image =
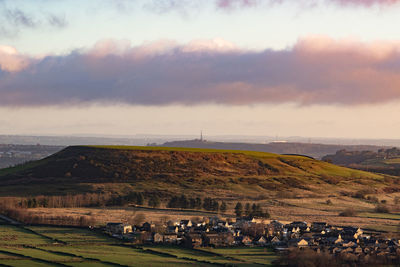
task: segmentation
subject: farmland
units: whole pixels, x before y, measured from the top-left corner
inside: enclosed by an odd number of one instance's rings
[[[125,244],[118,240],[92,230],[80,228],[41,226],[14,226],[5,224],[0,226],[0,264],[6,266],[88,266],[212,266],[220,264],[230,264],[234,266],[249,266],[263,264],[269,265],[276,256],[268,250],[253,248],[236,248],[235,252],[243,250],[240,255],[233,256],[224,250],[214,249],[203,250],[184,248],[176,246],[136,246]]]

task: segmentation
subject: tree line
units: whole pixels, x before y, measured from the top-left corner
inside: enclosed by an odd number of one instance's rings
[[[262,209],[260,204],[253,203],[252,206],[250,203],[246,203],[244,207],[243,208],[243,204],[241,202],[237,202],[236,206],[235,207],[235,213],[237,217],[247,216],[260,217],[265,218],[269,218],[270,216],[270,214]]]
[[[200,197],[192,198],[188,198],[183,194],[180,196],[173,196],[170,200],[167,205],[168,208],[172,208],[191,209],[199,210],[203,209],[207,211],[212,211],[225,213],[227,209],[227,205],[223,200],[221,203],[218,201],[209,197],[202,199]]]
[[[91,216],[68,216],[64,215],[60,216],[50,216],[38,215],[33,213],[26,209],[2,209],[1,212],[5,215],[17,221],[21,222],[25,224],[38,224],[53,225],[74,226],[78,226],[82,227],[93,226],[97,224],[95,218]]]
[[[155,208],[160,206],[162,202],[158,194],[143,192],[131,192],[125,195],[109,193],[90,193],[73,195],[57,196],[42,196],[23,198],[10,197],[6,198],[1,198],[2,206],[12,208],[35,208],[39,207],[50,208],[64,208],[87,207],[123,206],[130,204],[145,205]],[[166,203],[166,207],[171,208],[202,210],[225,213],[227,210],[227,203],[223,201],[218,201],[209,197],[203,199],[199,197],[188,197],[183,194],[179,196],[172,196],[169,200],[163,199]],[[254,204],[247,203],[244,205],[239,201],[235,207],[235,213],[237,217],[246,216],[264,217],[265,218],[269,217],[269,213],[261,208],[260,204],[252,203]]]

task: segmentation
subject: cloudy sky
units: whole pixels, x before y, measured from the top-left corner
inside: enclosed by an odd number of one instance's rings
[[[400,1],[390,0],[99,0],[84,1],[63,0],[0,0],[0,134],[93,134],[100,135],[169,134],[196,134],[202,129],[210,135],[238,134],[245,135],[367,138],[398,138],[400,130],[400,30],[397,23],[400,12]]]

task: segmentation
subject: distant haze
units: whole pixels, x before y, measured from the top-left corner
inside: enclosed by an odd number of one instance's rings
[[[59,146],[80,145],[125,145],[130,146],[161,145],[165,143],[173,145],[180,144],[178,145],[194,143],[196,147],[199,143],[200,135],[149,135],[144,135],[124,136],[126,137],[116,136],[98,136],[94,137],[86,136],[40,136],[8,135],[0,135],[0,144],[10,144],[33,145],[39,144],[44,145],[55,145]],[[262,145],[269,144],[280,144],[284,145],[289,143],[302,143],[306,145],[316,144],[333,145],[354,146],[359,145],[383,147],[400,146],[400,139],[342,139],[326,138],[288,137],[258,136],[227,136],[204,136],[204,143],[201,147],[210,147],[206,145],[208,144],[212,146],[213,142],[222,142],[231,149],[235,149],[235,144],[258,144]],[[370,149],[375,150],[375,148]]]

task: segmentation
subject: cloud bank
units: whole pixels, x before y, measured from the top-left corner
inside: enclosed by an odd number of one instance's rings
[[[195,41],[185,45],[180,45],[170,41],[155,42],[133,47],[126,41],[103,40],[90,49],[72,52],[62,56],[50,56],[40,59],[34,59],[18,54],[13,48],[5,47],[0,48],[0,106],[66,105],[93,102],[122,103],[136,105],[158,105],[181,104],[188,105],[210,103],[233,105],[243,105],[265,103],[297,103],[301,105],[318,104],[334,104],[345,105],[383,103],[400,99],[400,44],[387,42],[365,43],[349,40],[338,41],[322,37],[311,37],[298,41],[291,49],[276,51],[272,50],[256,51],[243,50],[223,40]]]

